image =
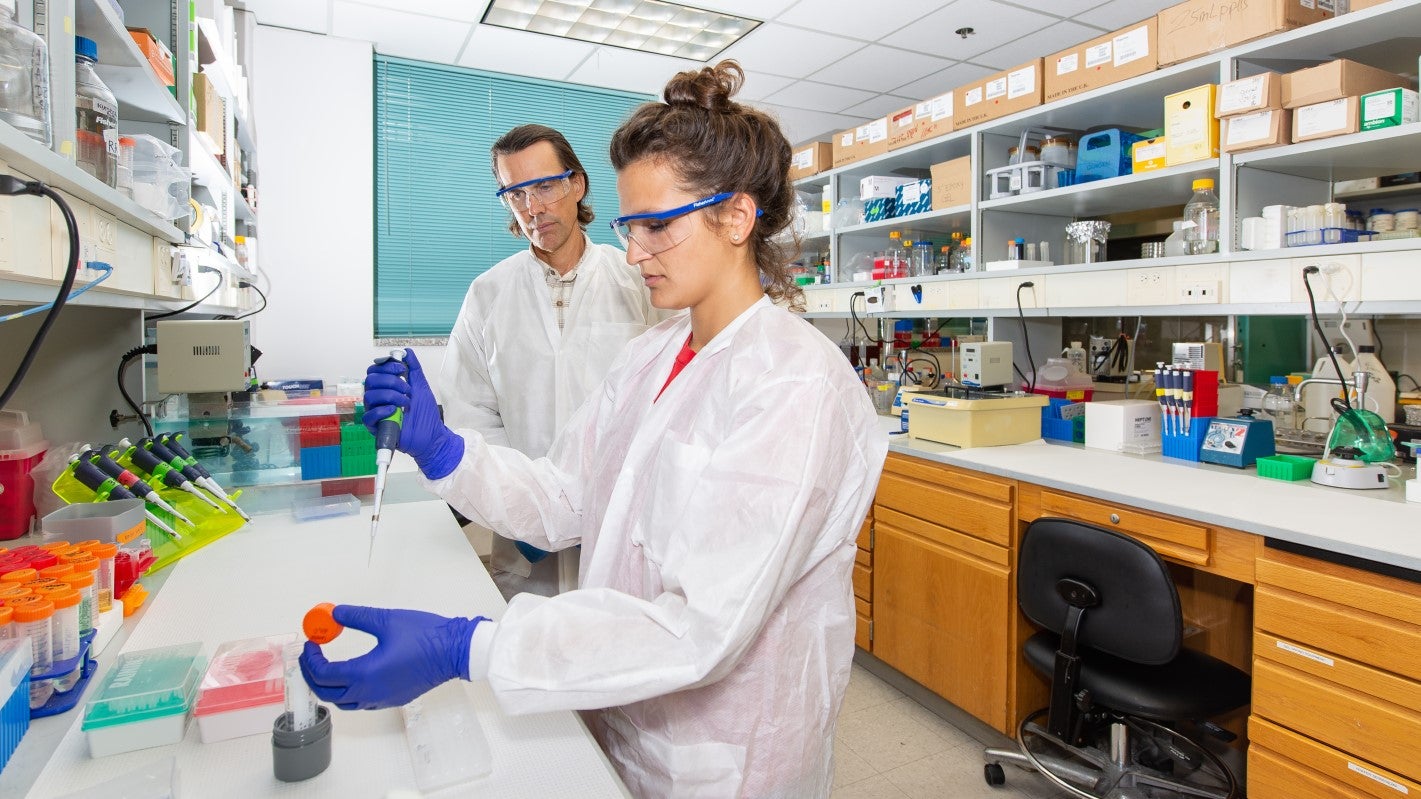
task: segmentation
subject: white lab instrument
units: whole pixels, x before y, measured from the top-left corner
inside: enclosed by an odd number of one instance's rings
[[[250,328],[246,320],[160,320],[156,324],[158,390],[162,393],[193,393],[238,391],[248,387],[247,376],[251,366]]]
[[[962,344],[960,350],[960,381],[965,385],[976,388],[1002,386],[1013,383],[1012,343],[1008,341],[1001,342],[979,342]]]
[[[919,392],[908,395],[904,400],[908,413],[910,438],[927,440],[965,448],[1023,443],[1041,438],[1041,408],[1049,404],[1045,394],[1002,394],[949,388],[945,392]]]

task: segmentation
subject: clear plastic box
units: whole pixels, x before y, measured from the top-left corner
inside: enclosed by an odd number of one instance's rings
[[[292,506],[292,516],[299,521],[309,521],[333,517],[359,514],[361,505],[360,500],[351,494],[318,497],[296,500]]]
[[[182,740],[187,716],[202,671],[201,642],[124,653],[118,657],[86,706],[81,729],[86,732],[91,756],[98,757],[176,743]]]
[[[199,686],[193,714],[197,721],[202,742],[208,743],[246,736],[270,733],[274,719],[282,713],[284,704],[283,647],[297,638],[293,633],[266,637],[228,642],[218,647]]]

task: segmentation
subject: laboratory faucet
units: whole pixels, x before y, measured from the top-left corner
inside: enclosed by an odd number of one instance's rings
[[[1365,409],[1366,394],[1371,375],[1365,371],[1360,370],[1353,373],[1354,380],[1350,382],[1335,378],[1313,377],[1306,378],[1296,385],[1294,389],[1294,399],[1295,405],[1301,406],[1302,393],[1305,386],[1315,383],[1320,384],[1338,385],[1350,390],[1355,388],[1356,400],[1356,407]],[[1323,416],[1307,416],[1308,420],[1316,418],[1321,419],[1331,419],[1330,407],[1329,412]],[[1308,413],[1312,413],[1309,408]]]

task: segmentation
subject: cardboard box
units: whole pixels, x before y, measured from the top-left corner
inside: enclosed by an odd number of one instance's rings
[[[915,120],[918,127],[920,140],[928,140],[953,131],[954,93],[950,91],[935,97],[919,102],[915,105]]]
[[[858,162],[888,152],[888,117],[885,116],[865,123],[854,128],[838,133],[833,140],[833,164],[835,168]]]
[[[1214,114],[1217,85],[1208,84],[1167,96],[1164,101],[1166,148],[1166,164],[1172,166],[1215,158],[1219,153],[1219,123]]]
[[[1160,66],[1172,64],[1278,32],[1289,30],[1322,21],[1332,16],[1331,11],[1312,0],[1189,0],[1160,12],[1157,16]]]
[[[971,202],[972,189],[971,156],[965,156],[949,161],[933,164],[930,169],[932,195],[931,206],[932,210],[940,210],[967,205]]]
[[[1395,88],[1363,95],[1360,100],[1360,130],[1366,131],[1414,123],[1421,119],[1421,106],[1418,102],[1417,92],[1401,88]]]
[[[1050,102],[1154,71],[1158,63],[1157,18],[1151,18],[1044,58],[1044,102]]]
[[[919,129],[916,123],[916,104],[888,115],[888,150],[892,151],[915,143],[920,140],[919,135]]]
[[[165,86],[175,86],[174,61],[172,52],[146,28],[128,28],[128,33],[145,57],[155,74]]]
[[[1282,109],[1282,75],[1274,72],[1266,72],[1219,85],[1215,115],[1220,118],[1237,115],[1248,114],[1268,109]]]
[[[214,156],[223,156],[225,152],[225,122],[222,98],[209,78],[204,73],[195,73],[192,77],[192,86],[196,107],[195,126],[197,134],[204,140]]]
[[[1391,0],[1350,0],[1350,11],[1354,12],[1367,9],[1384,4]]]
[[[1270,108],[1251,113],[1226,117],[1221,120],[1221,149],[1225,152],[1236,152],[1286,144],[1291,140],[1291,111]]]
[[[896,187],[916,181],[914,178],[894,176],[868,176],[860,179],[860,186],[859,199],[864,200],[890,198],[896,198]]]
[[[832,162],[833,152],[832,142],[827,141],[812,143],[792,152],[792,156],[789,177],[792,181],[812,176],[829,169]]]
[[[1020,66],[991,75],[986,79],[955,89],[953,123],[955,131],[1040,105],[1043,101],[1043,60],[1038,58]]]
[[[895,205],[893,215],[897,217],[907,216],[926,212],[931,210],[931,178],[926,178],[917,180],[911,180],[895,188]]]
[[[1348,97],[1293,109],[1292,138],[1293,143],[1359,132],[1359,97]]]
[[[1283,107],[1292,109],[1338,99],[1366,94],[1396,87],[1411,88],[1412,82],[1399,75],[1340,58],[1329,63],[1283,75],[1282,96]]]
[[[1132,173],[1139,173],[1164,169],[1167,165],[1167,138],[1163,136],[1139,141],[1132,143]]]

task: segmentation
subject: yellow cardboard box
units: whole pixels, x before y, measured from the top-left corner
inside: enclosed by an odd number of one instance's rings
[[[1164,169],[1167,165],[1167,138],[1163,136],[1139,141],[1132,144],[1132,173],[1139,173]]]
[[[1218,157],[1219,152],[1219,124],[1214,113],[1217,85],[1207,84],[1192,89],[1166,96],[1164,103],[1167,166],[1174,166]]]

